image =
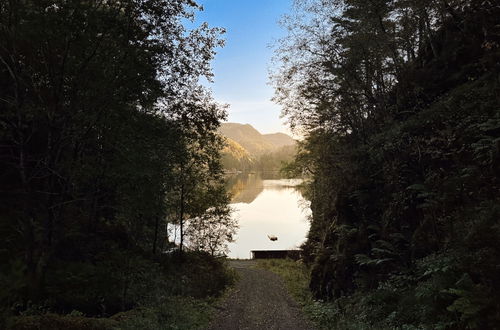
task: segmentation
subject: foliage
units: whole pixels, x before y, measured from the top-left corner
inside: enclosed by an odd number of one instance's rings
[[[281,104],[291,126],[306,136],[294,163],[286,168],[291,173],[306,173],[311,176],[306,195],[310,198],[313,217],[307,242],[303,245],[304,261],[312,267],[310,286],[315,298],[328,302],[315,309],[325,326],[332,328],[437,328],[448,329],[496,328],[500,318],[498,313],[499,263],[498,238],[499,171],[498,150],[500,101],[497,95],[500,49],[498,25],[498,7],[489,2],[461,1],[296,1],[294,14],[284,18],[284,25],[291,33],[278,44],[276,55],[278,63],[272,78],[276,89],[275,100]]]
[[[288,162],[292,161],[293,158],[296,153],[296,148],[293,144],[292,146],[285,146],[280,148],[273,152],[266,153],[258,157],[254,162],[250,168],[257,171],[264,172],[280,171],[283,166]]]
[[[179,296],[175,297],[170,297],[160,304],[146,309],[133,310],[123,315],[116,315],[122,320],[119,324],[120,329],[143,329],[154,330],[158,329],[167,330],[177,330],[202,329],[207,326],[213,311],[212,302],[209,300],[197,299],[188,297]]]
[[[8,329],[17,330],[42,329],[66,330],[79,330],[83,329],[102,330],[109,330],[113,329],[117,326],[117,322],[109,319],[89,318],[79,316],[50,314],[39,315],[41,316],[17,317],[10,320],[10,324],[8,325]]]
[[[0,271],[0,327],[4,327],[4,318],[12,316],[20,327],[36,322],[51,322],[62,327],[97,327],[109,321],[94,321],[92,317],[107,317],[118,312],[145,307],[158,291],[163,295],[162,306],[172,300],[185,301],[186,310],[195,308],[201,299],[218,295],[231,280],[222,264],[205,253],[196,257],[169,258],[165,252],[172,246],[167,233],[167,224],[182,223],[188,218],[203,217],[218,212],[207,225],[222,230],[229,213],[220,160],[220,150],[224,147],[216,131],[225,116],[225,108],[214,101],[210,92],[199,83],[202,78],[211,79],[210,63],[217,47],[223,46],[222,29],[209,27],[206,23],[188,29],[186,24],[201,7],[191,0],[134,0],[130,1],[31,0],[0,2],[0,13],[0,263],[5,266]],[[204,273],[193,281],[207,280],[206,284],[193,282],[182,262],[191,262]],[[226,236],[213,243],[213,249],[219,249],[225,242]]]
[[[309,288],[310,274],[310,270],[306,265],[299,261],[295,261],[290,259],[271,259],[265,260],[259,260],[256,267],[268,270],[280,276],[285,283],[287,289],[297,302],[302,306],[303,310],[309,319],[314,322],[317,327],[321,329],[358,329],[369,328],[367,324],[362,322],[358,322],[353,319],[349,319],[346,315],[342,315],[337,304],[329,303],[319,300],[314,300]]]
[[[206,327],[214,311],[214,303],[227,286],[232,285],[236,278],[234,272],[225,266],[223,260],[213,258],[202,252],[193,252],[181,256],[177,254],[168,256],[162,264],[166,272],[161,279],[164,283],[164,289],[160,291],[155,290],[147,299],[143,300],[139,308],[116,314],[110,318],[120,322],[120,328],[127,329],[196,329]]]
[[[278,172],[288,162],[292,161],[296,153],[296,146],[284,146],[274,150],[257,156],[237,159],[233,153],[229,153],[227,152],[223,154],[222,162],[224,169],[230,172],[240,171],[245,173],[257,171],[260,172]]]
[[[208,252],[213,256],[220,255],[224,255],[228,253],[227,242],[234,242],[234,236],[236,233],[238,227],[237,222],[234,217],[231,216],[230,210],[213,208],[208,210],[202,215],[196,218],[190,219],[188,226],[187,233],[191,243],[192,248]]]
[[[32,329],[36,328],[75,329],[132,329],[136,328],[153,329],[192,329],[205,326],[213,313],[213,304],[225,289],[235,281],[235,274],[225,266],[223,261],[201,252],[190,252],[183,255],[177,254],[165,256],[157,263],[137,257],[128,263],[120,263],[108,266],[98,265],[88,270],[82,268],[90,268],[88,264],[65,266],[72,269],[64,272],[60,268],[57,277],[57,288],[51,288],[51,299],[62,306],[57,306],[49,301],[44,305],[30,303],[18,316],[10,317],[7,324],[7,329]],[[63,314],[53,314],[53,309],[66,312]],[[78,289],[83,285],[86,289],[85,293]],[[116,313],[125,304],[125,311]],[[128,291],[125,297],[123,289],[126,285]],[[109,264],[110,257],[103,260]],[[88,317],[95,314],[100,317]],[[58,276],[65,276],[63,281]]]

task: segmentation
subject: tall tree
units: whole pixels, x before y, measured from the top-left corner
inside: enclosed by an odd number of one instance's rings
[[[304,135],[293,170],[311,172],[309,188],[313,218],[307,242],[303,246],[306,260],[312,265],[311,289],[318,298],[349,302],[341,310],[371,310],[365,318],[368,325],[383,328],[407,326],[472,328],[489,327],[499,319],[486,311],[495,309],[497,304],[485,297],[485,292],[494,292],[499,284],[494,278],[499,274],[489,266],[498,263],[500,255],[492,242],[499,234],[495,226],[499,192],[497,162],[485,156],[495,154],[498,132],[490,128],[498,124],[498,97],[493,97],[494,90],[498,89],[498,65],[490,60],[499,58],[498,6],[492,2],[460,1],[417,1],[295,0],[294,12],[282,21],[290,33],[278,43],[276,50],[277,66],[271,78],[275,86],[275,99],[281,106],[292,127]],[[490,251],[486,259],[480,252],[470,254],[470,246]],[[486,237],[477,245],[470,240],[473,235]],[[408,317],[401,309],[414,311],[420,316]],[[423,311],[415,311],[413,305],[425,306]],[[389,296],[397,302],[393,305],[386,302]],[[465,179],[473,174],[477,181]]]
[[[84,1],[40,0],[0,2],[0,155],[1,209],[9,239],[2,241],[3,251],[14,251],[13,255],[1,254],[4,259],[22,258],[26,267],[28,291],[31,298],[40,299],[44,296],[46,274],[53,260],[74,252],[73,259],[91,259],[96,253],[95,236],[112,227],[116,236],[123,231],[126,238],[113,238],[125,247],[140,246],[156,251],[161,219],[166,219],[167,195],[175,184],[176,159],[187,152],[196,153],[189,144],[181,143],[193,133],[183,127],[188,126],[200,136],[212,134],[225,113],[198,83],[201,76],[211,78],[210,63],[216,47],[222,45],[219,35],[223,30],[203,24],[191,30],[185,29],[184,20],[191,19],[199,6],[190,0]],[[80,247],[74,246],[73,241],[80,241]]]

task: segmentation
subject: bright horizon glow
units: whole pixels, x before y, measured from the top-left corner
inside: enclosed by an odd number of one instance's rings
[[[278,26],[278,20],[290,10],[292,0],[253,1],[229,0],[198,0],[199,4],[203,5],[204,11],[197,13],[195,23],[207,22],[211,27],[221,27],[226,29],[226,33],[223,37],[226,41],[225,47],[217,49],[217,55],[212,64],[214,75],[214,82],[207,85],[212,89],[215,100],[220,103],[229,104],[228,115],[228,121],[251,125],[263,134],[279,132],[290,134],[290,131],[284,123],[284,119],[280,118],[281,107],[271,101],[274,92],[272,87],[268,84],[269,69],[272,56],[271,44],[284,35],[284,31]]]

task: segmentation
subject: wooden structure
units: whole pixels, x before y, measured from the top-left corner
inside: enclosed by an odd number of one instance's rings
[[[284,259],[289,258],[295,260],[296,260],[300,259],[301,255],[301,251],[299,250],[252,250],[251,253],[251,258],[254,259]]]

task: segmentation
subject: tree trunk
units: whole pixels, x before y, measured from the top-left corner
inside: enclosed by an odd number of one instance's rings
[[[185,195],[184,188],[184,184],[182,184],[181,187],[180,206],[179,218],[180,228],[180,243],[179,250],[182,254],[183,251],[184,237],[184,223],[183,219],[184,215],[184,193]]]
[[[156,255],[157,243],[158,238],[159,222],[159,216],[156,216],[155,219],[155,225],[154,236],[152,250],[153,255]]]
[[[433,54],[434,58],[438,59],[438,53],[432,37],[432,30],[431,28],[429,16],[427,11],[424,8],[423,12],[424,16],[425,31],[426,35],[427,38]]]

